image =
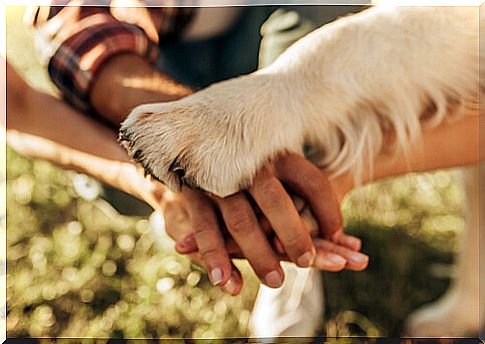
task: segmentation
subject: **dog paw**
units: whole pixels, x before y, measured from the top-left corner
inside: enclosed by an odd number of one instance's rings
[[[282,150],[302,154],[302,141],[298,121],[294,117],[290,127],[288,123],[290,114],[281,101],[276,101],[272,95],[274,82],[272,76],[253,74],[215,84],[210,87],[178,101],[143,105],[134,109],[122,125],[120,132],[120,141],[134,160],[141,164],[145,171],[174,191],[180,191],[182,185],[206,191],[221,197],[225,197],[249,186],[258,170]]]

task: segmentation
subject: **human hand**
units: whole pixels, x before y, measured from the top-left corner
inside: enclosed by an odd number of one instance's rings
[[[360,240],[354,237],[345,235],[342,230],[339,203],[343,195],[338,195],[333,192],[332,186],[321,171],[301,157],[289,154],[281,157],[256,177],[254,185],[245,193],[241,193],[222,199],[184,188],[181,196],[186,201],[184,210],[179,210],[180,220],[185,216],[184,224],[186,237],[180,236],[180,224],[176,221],[166,220],[167,231],[177,242],[176,249],[181,253],[196,253],[209,273],[212,282],[216,285],[237,284],[233,279],[240,281],[240,276],[231,263],[231,257],[243,257],[247,259],[262,282],[271,287],[279,287],[283,280],[283,273],[279,264],[279,260],[287,260],[295,262],[300,266],[312,266],[324,270],[337,271],[346,268],[360,270],[365,268],[368,260],[366,256],[355,251],[360,250]],[[308,201],[310,207],[304,207],[300,199],[294,198],[300,210],[298,211],[292,199],[283,187],[283,183]],[[311,252],[310,261],[300,265],[297,258],[302,256],[302,252]],[[317,236],[312,242],[311,231]],[[316,214],[313,220],[312,213]],[[170,224],[177,223],[176,227]],[[272,231],[274,227],[276,236]]]

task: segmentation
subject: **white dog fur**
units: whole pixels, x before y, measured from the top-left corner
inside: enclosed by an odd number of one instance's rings
[[[307,156],[316,164],[327,168],[335,175],[352,170],[358,183],[365,168],[372,169],[373,157],[383,149],[406,149],[419,137],[422,126],[435,126],[454,115],[460,115],[465,104],[476,103],[478,98],[478,9],[474,7],[408,7],[378,6],[321,27],[295,43],[270,66],[255,73],[215,84],[190,96],[174,102],[143,105],[134,109],[121,127],[121,139],[133,158],[141,163],[148,172],[177,192],[183,183],[200,188],[219,196],[227,196],[249,186],[258,170],[279,153],[287,151],[303,154],[304,146],[312,148]],[[392,133],[392,141],[383,133]]]

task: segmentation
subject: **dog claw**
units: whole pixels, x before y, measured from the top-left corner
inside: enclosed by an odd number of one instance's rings
[[[185,170],[180,164],[178,160],[179,156],[177,156],[174,160],[169,167],[168,171],[174,173],[177,175],[179,183],[179,187],[181,188],[183,186],[184,182]]]
[[[179,157],[177,156],[174,160],[169,167],[168,171],[175,173],[180,177],[184,177],[185,173],[185,171],[183,167],[180,164],[178,160]]]
[[[135,161],[140,162],[141,159],[143,154],[141,150],[136,150],[133,155],[132,157]]]
[[[129,135],[128,130],[120,129],[119,134],[118,141],[121,143],[129,142],[130,140],[130,133]]]

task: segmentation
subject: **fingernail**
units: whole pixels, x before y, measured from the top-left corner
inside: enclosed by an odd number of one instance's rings
[[[281,286],[282,282],[282,278],[279,272],[277,271],[272,271],[266,275],[264,279],[266,283],[266,285],[272,288],[277,288]]]
[[[223,279],[223,277],[222,270],[219,268],[215,268],[211,270],[210,275],[211,282],[216,286],[221,284]]]
[[[349,259],[356,263],[367,263],[368,261],[368,257],[365,255],[355,252],[350,254],[349,255]]]
[[[233,271],[230,278],[223,287],[223,288],[227,293],[231,295],[235,295],[237,291],[237,283],[236,285],[237,277],[236,275]]]
[[[342,244],[352,248],[352,249],[356,250],[360,249],[361,244],[361,240],[357,238],[353,237],[346,236],[341,240]]]
[[[339,255],[333,254],[328,256],[328,260],[332,263],[336,265],[344,265],[346,263],[346,259]]]
[[[335,254],[328,254],[324,256],[317,256],[315,260],[315,267],[322,268],[328,268],[338,266],[342,266],[343,267],[346,263],[346,262],[345,258]]]
[[[297,265],[301,267],[309,267],[313,264],[314,258],[314,253],[310,251],[301,255],[297,260]]]

